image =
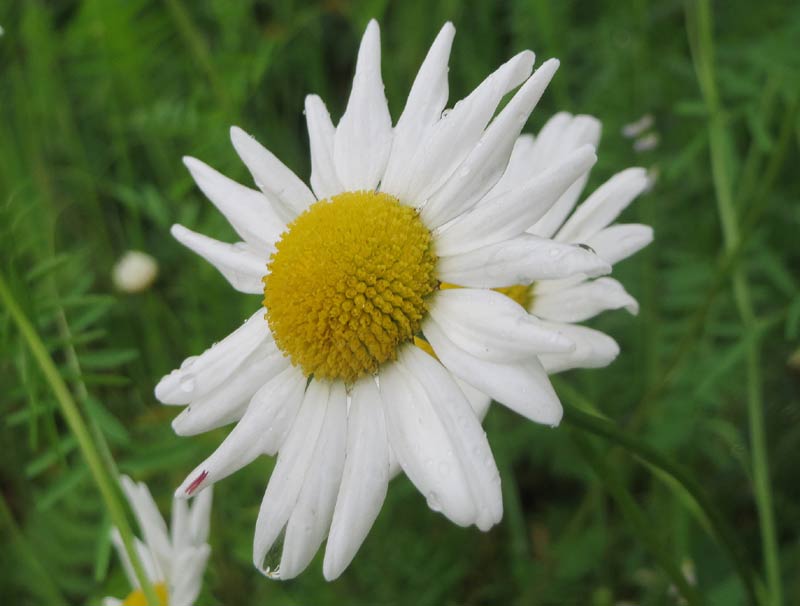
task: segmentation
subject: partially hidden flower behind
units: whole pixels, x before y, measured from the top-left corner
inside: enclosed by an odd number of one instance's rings
[[[608,277],[591,278],[578,274],[567,278],[538,280],[531,283],[523,283],[499,290],[525,307],[529,312],[542,320],[543,325],[567,337],[575,343],[575,348],[568,352],[543,353],[538,357],[549,374],[575,368],[594,368],[609,365],[620,352],[615,340],[599,331],[578,324],[607,310],[624,309],[633,314],[638,313],[638,304],[618,280]],[[649,244],[653,238],[652,227],[640,224],[619,224],[614,222],[618,216],[638,195],[647,190],[651,180],[643,168],[628,168],[610,178],[576,207],[589,175],[588,171],[579,179],[527,229],[527,233],[585,247],[591,250],[612,266],[634,254]],[[600,121],[591,116],[559,113],[548,121],[537,136],[523,135],[517,140],[505,173],[495,188],[515,188],[534,176],[557,166],[578,149],[587,144],[597,146],[601,131]],[[477,398],[480,416],[486,413],[487,401]]]
[[[168,529],[145,483],[137,483],[124,475],[120,480],[144,539],[135,539],[136,550],[160,601],[160,606],[192,606],[199,595],[202,584],[202,579],[210,552],[207,542],[213,491],[209,490],[198,496],[191,507],[185,499],[173,499],[170,528]],[[112,529],[112,540],[133,590],[125,599],[109,597],[104,599],[103,606],[145,606],[147,602],[117,529]]]
[[[327,579],[337,578],[350,563],[379,512],[390,480],[398,464],[427,500],[428,505],[459,525],[488,529],[502,518],[500,477],[471,399],[490,396],[535,422],[557,425],[563,410],[537,355],[572,351],[575,344],[493,289],[542,280],[608,273],[610,266],[588,249],[524,233],[527,228],[589,169],[596,159],[592,145],[583,146],[535,177],[498,190],[516,139],[559,64],[550,59],[532,73],[534,55],[528,50],[510,59],[449,111],[447,71],[454,27],[447,23],[437,36],[418,73],[401,116],[393,127],[381,79],[379,30],[375,21],[369,23],[360,46],[352,90],[344,115],[335,127],[319,96],[305,99],[312,168],[309,188],[270,152],[238,128],[231,129],[232,144],[252,174],[258,190],[239,185],[192,157],[184,160],[198,186],[226,217],[243,241],[230,245],[174,225],[172,235],[215,266],[241,292],[263,295],[263,305],[237,330],[199,356],[189,358],[156,386],[156,397],[165,404],[187,406],[172,422],[177,434],[190,435],[238,422],[219,448],[188,476],[175,495],[190,496],[263,455],[278,455],[255,523],[254,565],[270,577],[292,578],[304,570],[327,535],[323,572]],[[496,116],[502,98],[519,89]]]

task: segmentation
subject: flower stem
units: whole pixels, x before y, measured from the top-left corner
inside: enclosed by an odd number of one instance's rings
[[[733,532],[697,482],[682,468],[648,444],[633,435],[618,428],[615,424],[600,417],[583,411],[571,405],[564,403],[564,414],[563,423],[575,428],[604,438],[622,447],[646,463],[662,471],[682,486],[700,508],[714,531],[716,537],[726,549],[736,569],[751,604],[757,603],[753,574],[742,550],[736,540]]]
[[[22,310],[8,287],[3,275],[0,272],[0,298],[20,332],[54,394],[63,415],[71,431],[77,440],[81,451],[113,522],[119,531],[124,546],[149,605],[155,606],[159,604],[158,597],[145,571],[134,544],[134,536],[126,516],[124,506],[119,497],[119,490],[115,475],[108,469],[101,454],[95,446],[88,428],[76,403],[39,335]]]
[[[709,0],[698,0],[694,5],[694,11],[687,11],[687,19],[690,30],[690,40],[699,84],[709,116],[709,135],[712,175],[726,253],[735,250],[741,241],[739,222],[734,202],[732,172],[728,157],[731,142],[725,124],[726,119],[716,86],[711,9]],[[765,573],[769,605],[776,606],[783,604],[780,565],[769,475],[766,434],[764,424],[760,353],[758,339],[747,338],[746,368],[747,405],[751,450],[751,459],[756,505],[759,517]],[[753,336],[757,324],[746,273],[739,267],[733,271],[732,279],[734,298],[746,337]]]

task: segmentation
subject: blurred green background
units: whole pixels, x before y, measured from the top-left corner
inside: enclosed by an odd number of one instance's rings
[[[595,114],[605,126],[590,188],[631,164],[649,167],[658,178],[652,191],[635,202],[622,219],[653,225],[656,242],[613,272],[642,303],[639,317],[609,312],[593,323],[619,340],[623,352],[608,369],[568,372],[555,383],[565,403],[606,414],[617,426],[689,472],[733,534],[761,604],[800,604],[800,397],[800,209],[798,92],[800,88],[800,4],[788,1],[702,3],[655,0],[585,2],[532,0],[326,2],[187,0],[4,1],[0,6],[0,269],[5,282],[40,334],[92,426],[103,433],[121,470],[148,483],[166,514],[174,486],[225,437],[226,429],[193,438],[177,438],[168,425],[176,410],[156,404],[151,389],[161,375],[237,326],[257,301],[233,291],[213,268],[172,240],[167,230],[174,221],[227,240],[234,233],[193,185],[180,157],[190,153],[244,183],[247,174],[228,141],[228,127],[235,123],[247,129],[305,179],[310,171],[302,106],[305,93],[320,93],[337,119],[347,99],[358,41],[370,16],[381,20],[386,90],[395,119],[428,46],[445,19],[458,28],[450,69],[451,100],[459,99],[508,56],[525,48],[561,59],[561,68],[525,130],[535,132],[556,110]],[[503,479],[505,519],[488,533],[458,528],[430,510],[405,477],[393,482],[380,517],[350,569],[335,584],[323,581],[319,557],[299,579],[283,583],[263,579],[251,565],[251,534],[272,461],[264,458],[217,485],[211,535],[212,555],[199,605],[685,604],[675,585],[675,570],[682,570],[695,604],[747,604],[747,594],[726,547],[715,539],[698,507],[671,475],[642,463],[636,446],[592,435],[573,422],[551,431],[495,406],[485,422]],[[0,537],[0,593],[5,604],[97,604],[100,596],[127,594],[128,586],[108,543],[109,517],[45,380],[5,308],[0,305]],[[158,260],[161,276],[149,291],[134,296],[114,292],[110,268],[127,249],[143,249]],[[653,114],[657,148],[638,152],[620,129],[645,114]]]

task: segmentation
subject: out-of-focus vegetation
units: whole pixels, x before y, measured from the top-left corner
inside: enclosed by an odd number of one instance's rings
[[[504,480],[505,520],[488,533],[458,528],[433,512],[405,478],[394,481],[382,513],[351,568],[334,584],[323,581],[319,558],[300,579],[284,583],[265,580],[252,567],[250,553],[255,517],[272,463],[266,457],[218,485],[212,522],[212,554],[200,605],[680,604],[687,597],[697,603],[733,605],[749,600],[742,577],[751,579],[761,604],[800,603],[799,356],[800,324],[800,182],[797,178],[800,10],[796,2],[691,2],[634,0],[593,2],[532,0],[323,2],[30,0],[0,4],[0,271],[9,291],[38,331],[94,431],[102,434],[121,471],[148,482],[166,513],[175,485],[223,439],[226,429],[189,439],[176,437],[168,425],[176,410],[156,404],[151,388],[163,373],[236,327],[257,301],[233,291],[215,270],[168,237],[173,221],[225,239],[233,232],[193,185],[179,159],[188,153],[247,183],[246,171],[228,142],[228,126],[238,123],[306,178],[309,170],[302,106],[305,93],[320,93],[338,118],[347,98],[358,40],[370,16],[381,20],[387,95],[395,118],[429,44],[446,19],[458,27],[450,71],[452,100],[463,96],[503,59],[524,48],[561,59],[561,68],[526,129],[532,133],[557,110],[595,114],[605,127],[591,186],[632,164],[651,168],[658,181],[622,218],[653,225],[657,239],[647,250],[614,269],[617,276],[642,303],[639,317],[609,312],[594,323],[620,341],[623,354],[607,369],[569,372],[557,377],[557,388],[567,405],[601,413],[695,479],[740,551],[740,570],[696,503],[670,473],[642,462],[637,446],[593,434],[573,420],[554,430],[529,423],[496,406],[485,423]],[[102,595],[125,595],[129,588],[108,543],[109,518],[48,385],[5,307],[0,305],[0,534],[0,592],[4,604],[96,604]],[[126,249],[144,250],[159,260],[161,276],[151,290],[134,296],[114,293],[110,268]],[[660,145],[637,153],[620,128],[649,112]],[[676,588],[675,570],[687,579]]]

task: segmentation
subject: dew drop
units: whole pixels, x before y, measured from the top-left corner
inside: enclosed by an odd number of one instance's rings
[[[553,249],[550,249],[549,254],[551,257],[557,257],[559,254],[559,250],[555,248],[551,248]]]
[[[438,494],[432,491],[427,495],[427,504],[430,509],[435,512],[441,512],[442,510],[441,502],[440,502]]]
[[[190,374],[186,374],[180,379],[179,384],[181,390],[187,393],[194,392],[196,382],[194,376]]]
[[[280,561],[283,549],[283,545],[285,537],[285,527],[266,554],[262,562],[262,568],[264,573],[268,578],[277,580],[281,578],[280,569]]]

